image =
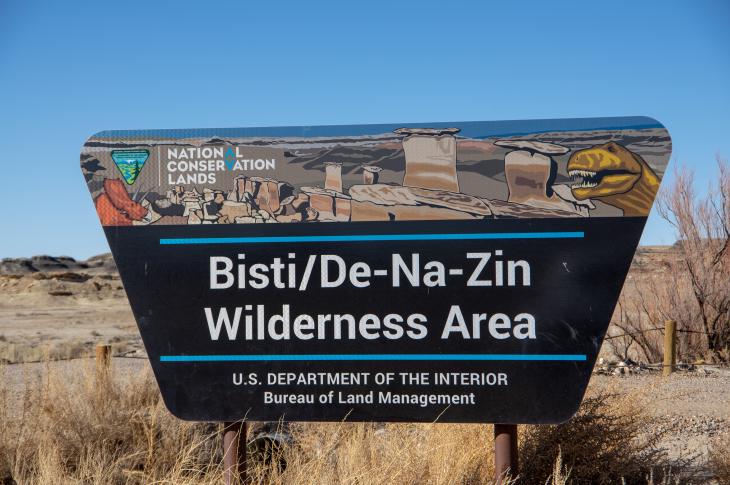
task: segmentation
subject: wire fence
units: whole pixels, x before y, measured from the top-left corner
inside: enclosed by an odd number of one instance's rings
[[[667,344],[670,343],[665,339],[664,346],[665,357],[667,352],[673,353],[672,362],[652,363],[647,363],[635,362],[636,366],[642,368],[654,368],[663,369],[668,367],[674,369],[686,370],[689,367],[707,366],[718,367],[726,367],[730,366],[730,362],[720,362],[710,363],[702,361],[674,361],[676,358],[675,350],[668,350]],[[606,335],[603,340],[610,340],[625,337],[631,337],[651,332],[660,331],[664,333],[668,330],[664,327],[654,327],[632,332],[626,332],[615,335]],[[711,335],[709,332],[684,329],[677,329],[675,326],[671,331],[674,335],[670,339],[671,345],[675,345],[673,342],[677,333]]]
[[[666,329],[657,327],[658,328],[651,328],[640,331],[623,333],[622,334],[606,336],[603,340],[608,340],[622,337],[629,336],[637,335],[653,331],[663,331]],[[694,334],[711,335],[707,332],[679,329],[674,330],[678,333],[690,333]]]
[[[11,361],[4,361],[0,360],[0,365],[15,365],[32,364],[56,362],[66,362],[78,360],[86,360],[96,358],[92,355],[80,355],[82,356],[58,358],[53,358],[33,360]],[[123,352],[125,353],[113,354],[110,356],[113,358],[120,358],[149,361],[147,354],[139,355],[128,355],[132,352]]]

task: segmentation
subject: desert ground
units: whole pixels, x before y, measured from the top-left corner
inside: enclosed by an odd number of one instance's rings
[[[88,365],[98,343],[112,344],[113,366],[117,375],[134,376],[146,371],[148,365],[140,337],[113,261],[109,255],[101,255],[85,261],[76,261],[70,258],[43,256],[25,259],[7,259],[0,261],[0,362],[4,363],[4,388],[12,390],[6,400],[11,409],[16,401],[18,410],[28,387],[51,371],[71,375]],[[712,445],[730,429],[730,367],[704,362],[684,362],[672,376],[664,378],[659,370],[640,364],[638,360],[619,361],[613,348],[605,344],[589,387],[589,396],[603,392],[638,397],[646,416],[646,425],[641,432],[661,435],[659,446],[665,450],[672,461],[688,460],[694,471],[694,483],[714,483],[706,464]],[[636,255],[627,285],[638,279],[661,279],[665,269],[674,256],[671,247],[642,248]]]

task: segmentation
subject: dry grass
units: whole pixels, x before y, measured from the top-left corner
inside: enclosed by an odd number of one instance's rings
[[[29,382],[19,404],[5,385],[0,391],[0,430],[0,483],[32,484],[85,483],[201,483],[205,480],[218,484],[220,476],[215,441],[211,439],[216,432],[216,426],[187,423],[177,420],[168,413],[161,402],[156,386],[148,373],[133,378],[114,382],[106,376],[97,376],[93,369],[89,368],[75,375],[66,375],[49,370],[41,382]]]
[[[730,484],[730,432],[727,432],[726,434],[716,440],[710,450],[709,462],[710,468],[715,476],[719,484]]]
[[[485,458],[491,455],[491,428],[484,425],[455,425],[433,424],[422,425],[404,424],[327,423],[298,425],[293,428],[294,445],[282,450],[282,457],[287,465],[283,472],[270,468],[258,467],[254,469],[254,482],[266,481],[273,484],[297,484],[312,483],[313,476],[318,484],[411,484],[418,483],[441,484],[461,484],[486,483],[493,473],[492,464]]]
[[[41,362],[47,360],[65,360],[81,358],[86,356],[95,348],[96,342],[89,340],[74,340],[51,342],[45,342],[41,340],[40,342],[21,342],[3,343],[0,347],[0,362],[15,363]]]
[[[156,387],[148,372],[130,378],[97,376],[92,367],[71,376],[49,368],[39,380],[29,379],[24,396],[13,395],[4,377],[0,381],[0,484],[219,484],[222,478],[219,424],[181,422],[165,411]],[[251,465],[251,483],[292,484],[492,484],[492,429],[491,425],[322,423],[292,425],[293,443],[278,450],[279,458],[287,464],[285,468],[259,462]],[[520,426],[522,469],[516,483],[561,485],[591,483],[638,483],[646,484],[653,469],[658,480],[667,465],[663,452],[656,445],[656,438],[641,435],[647,418],[641,413],[639,404],[632,405],[630,399],[604,395],[588,398],[575,419],[560,426]]]

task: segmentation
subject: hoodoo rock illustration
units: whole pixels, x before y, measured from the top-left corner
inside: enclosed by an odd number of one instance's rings
[[[329,162],[325,164],[326,172],[325,185],[325,189],[334,191],[340,193],[343,191],[342,173],[342,164],[335,162]]]
[[[363,183],[368,185],[377,184],[379,179],[379,175],[383,168],[375,166],[366,165],[362,167],[363,173]]]
[[[505,165],[505,176],[507,181],[509,193],[508,201],[518,203],[543,203],[548,204],[552,202],[552,187],[557,171],[556,163],[549,156],[554,155],[562,155],[570,151],[570,149],[559,145],[541,142],[518,140],[497,140],[494,145],[515,149],[506,154],[504,161]]]
[[[400,128],[394,131],[400,135],[406,135],[402,142],[405,154],[406,164],[403,185],[428,189],[446,190],[459,193],[459,185],[456,167],[456,140],[454,135],[461,130],[457,128],[434,129],[430,128]]]
[[[582,208],[572,196],[568,201],[560,195],[567,193],[563,191],[556,191],[554,185],[557,174],[557,164],[551,157],[555,155],[564,155],[571,150],[567,147],[556,144],[529,140],[498,140],[493,143],[497,146],[513,149],[504,156],[504,170],[509,192],[508,202],[523,204],[543,208],[575,212],[581,215],[588,215],[587,203]]]

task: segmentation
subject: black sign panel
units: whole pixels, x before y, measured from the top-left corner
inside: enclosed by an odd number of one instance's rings
[[[668,134],[656,121],[646,118],[602,119],[174,131],[102,132],[89,139],[82,152],[82,165],[167,407],[179,418],[195,420],[326,420],[548,423],[567,420],[578,408],[671,150]]]

